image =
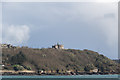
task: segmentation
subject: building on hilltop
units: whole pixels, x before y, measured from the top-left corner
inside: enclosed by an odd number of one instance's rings
[[[58,42],[57,45],[53,45],[52,48],[57,49],[64,49],[64,45],[60,45]]]
[[[1,46],[0,44],[1,48],[11,48],[13,46],[9,44],[1,44]]]
[[[0,48],[19,48],[19,46],[17,46],[17,47],[10,44],[0,44]]]

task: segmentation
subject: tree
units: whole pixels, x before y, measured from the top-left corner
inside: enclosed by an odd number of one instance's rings
[[[13,65],[13,69],[16,71],[23,70],[25,68],[23,66],[17,65]]]
[[[14,64],[20,64],[21,65],[25,60],[26,62],[26,57],[22,52],[21,50],[19,53],[14,56],[11,57],[11,63]]]
[[[84,70],[87,71],[93,70],[95,68],[93,64],[89,64],[85,66]]]

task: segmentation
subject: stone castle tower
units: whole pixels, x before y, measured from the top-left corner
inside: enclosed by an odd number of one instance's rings
[[[52,46],[52,48],[57,49],[64,49],[64,45],[60,45],[58,42],[57,44]]]

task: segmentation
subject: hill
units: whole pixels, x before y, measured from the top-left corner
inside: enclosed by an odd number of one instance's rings
[[[113,61],[117,62],[115,63],[120,63],[120,59],[114,59]]]
[[[5,66],[2,68],[5,70],[23,70],[23,69],[39,71],[39,70],[50,71],[57,71],[62,72],[72,70],[70,71],[79,72],[90,72],[91,70],[98,69],[100,73],[101,72],[112,72],[119,73],[119,64],[118,64],[114,61],[106,57],[105,56],[93,51],[89,50],[84,50],[66,49],[59,49],[47,48],[39,49],[29,48],[25,47],[27,48],[3,48],[2,51],[2,61]]]

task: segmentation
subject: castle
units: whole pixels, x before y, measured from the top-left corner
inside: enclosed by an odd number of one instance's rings
[[[10,44],[0,44],[0,48],[19,48],[19,46],[17,46],[17,47]]]
[[[13,49],[17,48],[20,48],[19,46],[14,46],[10,44],[0,44],[0,48],[15,48]],[[57,44],[52,46],[52,48],[57,49],[64,49],[64,45],[62,45],[58,43]],[[21,48],[28,48],[27,46],[22,46]]]
[[[60,45],[58,42],[57,44],[52,46],[52,48],[57,49],[64,49],[64,45]]]
[[[0,47],[3,48],[11,48],[14,47],[10,44],[0,44]]]

